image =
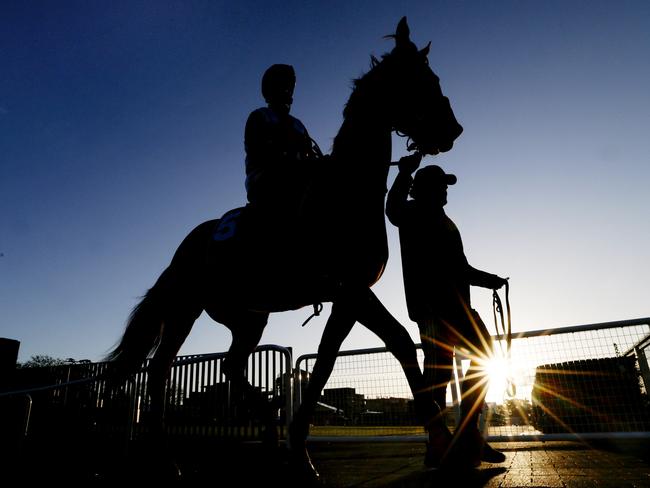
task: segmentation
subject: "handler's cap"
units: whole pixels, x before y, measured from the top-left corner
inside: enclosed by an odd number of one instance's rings
[[[421,180],[424,182],[434,182],[443,181],[449,185],[454,185],[457,181],[457,177],[454,175],[445,173],[443,169],[436,165],[430,165],[419,169],[416,173],[414,178],[414,182]]]
[[[445,173],[443,169],[435,164],[421,168],[416,172],[410,193],[412,197],[415,197],[420,188],[426,189],[427,186],[434,184],[443,182],[449,185],[454,185],[457,181],[457,177],[454,175]]]

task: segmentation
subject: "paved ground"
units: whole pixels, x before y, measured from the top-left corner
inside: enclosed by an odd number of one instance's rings
[[[497,488],[532,487],[597,488],[650,487],[650,441],[601,444],[590,446],[575,442],[526,442],[493,444],[507,455],[507,461],[499,465],[484,464],[478,468],[456,472],[449,470],[426,471],[423,465],[424,443],[377,443],[317,442],[310,445],[313,461],[323,477],[319,486],[324,488],[341,487],[443,488],[448,486],[456,488],[477,487]],[[41,449],[24,450],[19,459],[0,468],[0,486],[14,486],[10,479],[26,487],[46,483],[53,486],[118,486],[123,484],[144,486],[233,487],[306,487],[305,483],[296,477],[287,462],[286,449],[265,450],[258,444],[242,444],[218,447],[195,440],[175,448],[174,459],[184,475],[177,481],[165,450],[154,445],[131,447],[126,458],[120,453],[120,446],[93,446],[76,444],[76,454],[72,446],[45,446]]]
[[[507,461],[501,465],[483,464],[480,468],[467,470],[461,473],[442,470],[427,471],[422,468],[423,447],[418,444],[313,445],[312,449],[314,462],[322,474],[324,487],[443,487],[447,486],[462,487],[565,487],[569,488],[596,487],[650,487],[650,454],[647,444],[631,443],[624,445],[590,446],[573,442],[536,442],[514,443],[493,444],[507,455]]]
[[[323,477],[320,486],[325,488],[340,487],[360,488],[377,487],[409,488],[424,487],[440,488],[448,486],[456,488],[477,487],[497,488],[532,487],[560,487],[567,488],[606,487],[613,488],[650,487],[650,443],[637,441],[613,444],[588,445],[575,442],[514,442],[493,444],[507,455],[507,461],[502,464],[484,464],[478,468],[456,472],[449,470],[428,471],[423,467],[424,443],[351,443],[341,442],[333,443],[317,442],[310,445],[313,462]],[[220,486],[306,486],[294,478],[282,454],[255,455],[253,450],[239,452],[235,450],[229,452],[231,458],[223,463],[213,458],[214,470],[207,471],[197,464],[192,474],[192,466],[185,465],[187,487],[199,482],[203,485],[211,482]],[[222,469],[225,464],[231,469]]]

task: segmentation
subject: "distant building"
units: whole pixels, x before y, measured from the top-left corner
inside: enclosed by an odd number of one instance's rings
[[[361,416],[359,423],[363,425],[418,425],[417,418],[415,413],[414,400],[405,398],[388,397],[386,398],[366,399],[366,410]]]
[[[365,398],[363,394],[357,394],[355,388],[333,388],[324,390],[320,401],[323,405],[317,410],[317,417],[316,422],[322,425],[355,425],[358,421],[360,414],[366,409],[365,402]]]

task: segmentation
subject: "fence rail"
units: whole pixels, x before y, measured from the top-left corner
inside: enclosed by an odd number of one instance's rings
[[[14,390],[0,393],[0,415],[3,421],[0,426],[4,437],[19,445],[27,438],[38,441],[62,436],[71,439],[92,436],[108,437],[126,442],[136,440],[148,432],[150,403],[147,393],[148,365],[146,360],[139,372],[119,386],[109,389],[104,378],[110,363],[75,364],[44,368],[32,368],[17,370],[13,380]],[[168,435],[175,437],[197,437],[257,439],[261,428],[260,422],[243,401],[244,392],[234,390],[223,374],[223,363],[227,353],[209,354],[177,357],[172,365],[166,388],[166,427]],[[292,359],[290,349],[273,345],[259,346],[249,359],[246,374],[248,381],[259,395],[277,406],[280,431],[284,433],[289,422],[292,403]]]
[[[495,367],[490,371],[491,384],[482,418],[489,438],[501,440],[549,439],[578,437],[648,436],[650,431],[650,411],[648,405],[650,329],[650,318],[638,319],[518,333],[513,335],[510,361],[500,355],[499,343],[504,337],[494,335]],[[17,371],[13,391],[0,393],[0,405],[3,424],[11,425],[16,438],[49,438],[77,433],[81,436],[108,436],[126,444],[146,434],[150,406],[147,394],[147,364],[129,381],[116,390],[109,391],[102,376],[107,367],[106,362]],[[340,352],[332,375],[324,389],[314,419],[311,438],[333,440],[391,440],[422,439],[423,431],[415,420],[412,396],[398,362],[383,347]],[[262,425],[238,391],[224,378],[223,365],[226,353],[180,356],[173,362],[166,389],[166,422],[168,434],[172,437],[258,439]],[[290,348],[268,345],[259,347],[249,360],[246,373],[249,381],[261,397],[274,404],[280,436],[286,436],[286,428],[301,397],[317,355],[302,355],[293,366]],[[458,415],[459,385],[468,366],[468,352],[460,350],[456,352],[453,382],[448,391],[448,404],[456,415],[448,415],[448,423],[453,427]],[[505,394],[505,378],[508,373],[514,378],[518,391],[513,398]],[[424,358],[419,348],[420,365]]]
[[[493,335],[494,355],[486,366],[492,381],[482,419],[487,435],[493,440],[520,440],[589,437],[634,437],[650,435],[650,412],[648,404],[649,367],[646,353],[650,345],[650,317],[630,320],[525,332],[513,334],[510,360],[503,356],[499,343],[506,338]],[[369,441],[371,437],[421,438],[423,432],[414,421],[412,396],[398,362],[383,347],[356,351],[348,351],[339,355],[333,373],[323,391],[322,403],[334,408],[321,408],[316,412],[311,439],[362,438]],[[447,397],[447,404],[455,414],[447,416],[451,428],[458,421],[460,391],[459,385],[469,365],[469,353],[460,349],[455,356],[455,373]],[[296,359],[297,377],[304,383],[308,380],[316,355],[308,354]],[[506,396],[507,376],[513,377],[517,394],[513,397]],[[420,366],[423,361],[423,355],[418,345]],[[297,395],[305,385],[297,387]]]

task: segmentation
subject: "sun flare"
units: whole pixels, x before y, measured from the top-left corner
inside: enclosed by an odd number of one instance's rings
[[[508,360],[499,354],[494,354],[487,359],[483,364],[486,379],[489,383],[488,400],[495,401],[503,400],[504,396],[513,394],[512,387],[509,388],[512,375],[512,366]]]
[[[503,357],[492,357],[485,363],[485,371],[488,377],[491,387],[500,390],[506,387],[509,374],[509,370],[507,362]]]

